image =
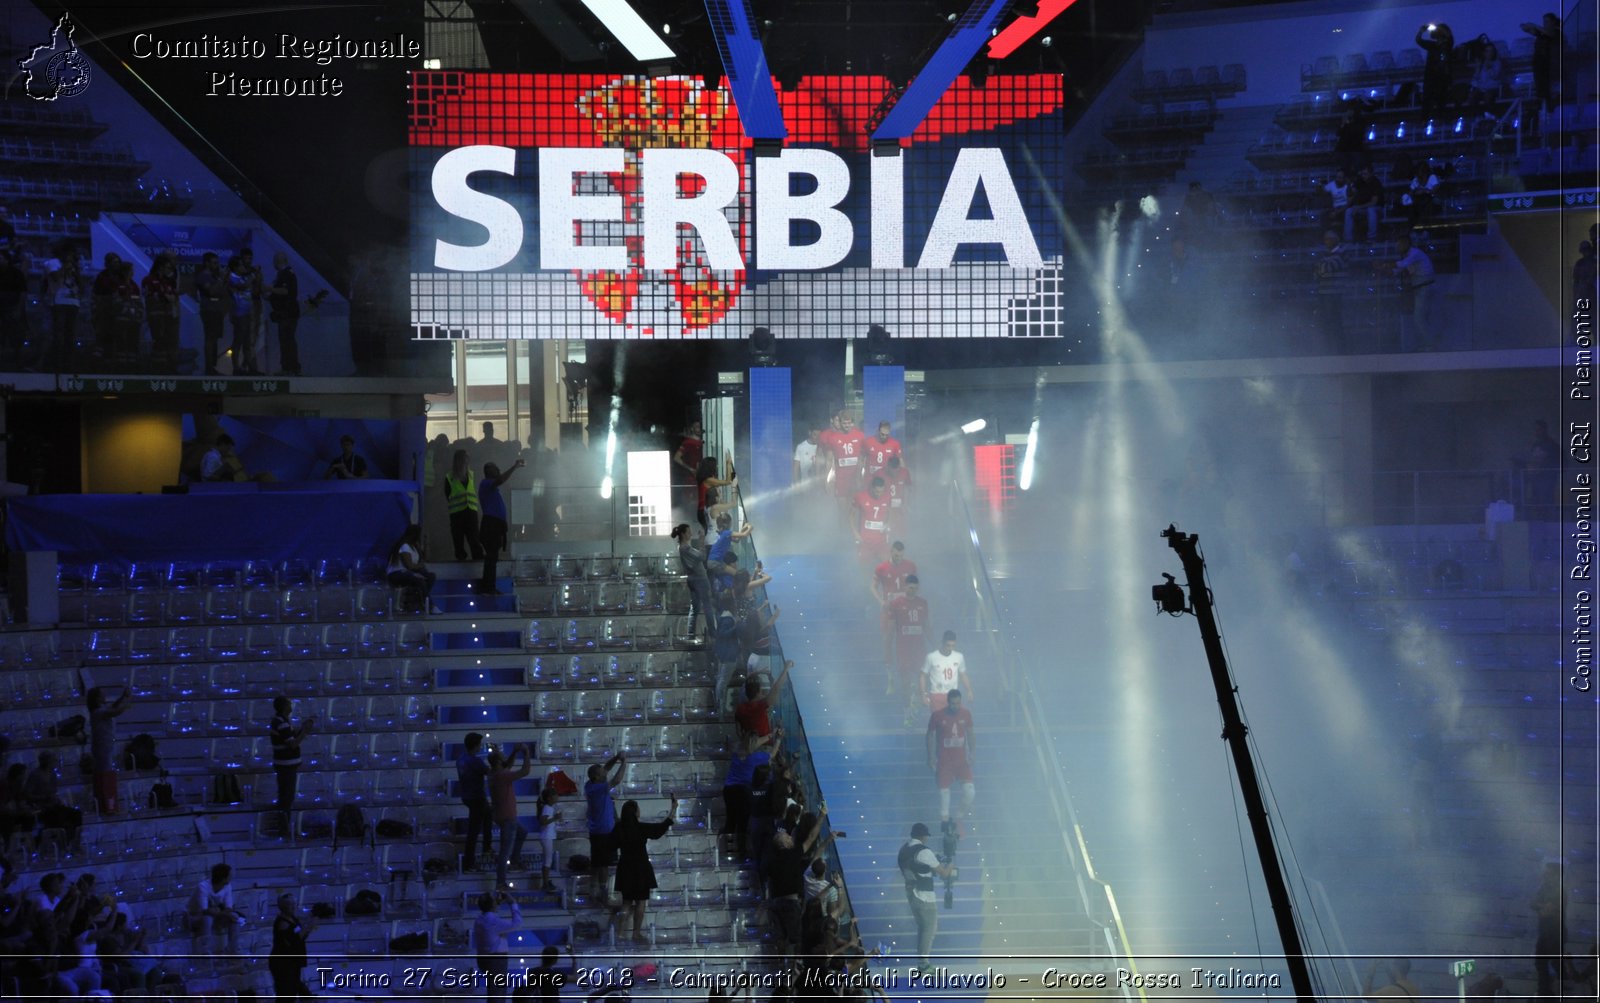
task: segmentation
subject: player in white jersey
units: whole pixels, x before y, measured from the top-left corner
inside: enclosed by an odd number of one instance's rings
[[[967,673],[963,655],[956,648],[956,634],[952,631],[945,631],[939,649],[929,652],[925,658],[922,671],[922,689],[924,701],[933,711],[943,710],[946,704],[946,696],[952,689],[960,689],[970,702],[972,695],[972,689]]]

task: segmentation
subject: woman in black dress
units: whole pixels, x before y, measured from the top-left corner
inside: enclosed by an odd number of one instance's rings
[[[624,917],[631,912],[634,942],[643,943],[641,929],[650,893],[657,885],[647,846],[648,841],[664,836],[674,822],[679,801],[674,795],[666,818],[654,823],[642,823],[639,818],[640,809],[637,801],[625,801],[613,832],[614,844],[618,852],[615,887],[624,903],[622,916],[618,919],[619,928]]]

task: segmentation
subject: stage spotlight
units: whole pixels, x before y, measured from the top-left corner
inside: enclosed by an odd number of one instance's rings
[[[1040,40],[1040,45],[1044,48],[1050,48],[1053,44],[1053,36],[1045,35]]]
[[[979,418],[933,437],[929,440],[930,444],[940,444],[952,441],[963,435],[971,435],[984,430],[987,426],[987,419]]]
[[[1036,417],[1031,424],[1027,437],[1024,456],[1019,473],[1018,486],[1021,491],[1026,491],[1031,488],[1034,475],[1036,446],[1039,425],[1039,421]]]
[[[1151,587],[1152,598],[1157,605],[1159,612],[1177,616],[1187,611],[1186,598],[1182,587],[1175,582],[1174,576],[1163,573],[1163,583]]]
[[[961,433],[969,435],[982,431],[987,427],[987,423],[986,419],[980,418],[961,425]]]
[[[766,367],[775,365],[776,357],[776,339],[769,329],[761,326],[753,329],[749,337],[749,346],[753,359],[753,365],[760,367]]]

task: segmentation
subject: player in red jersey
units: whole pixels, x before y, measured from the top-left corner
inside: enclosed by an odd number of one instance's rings
[[[858,558],[872,566],[888,557],[888,523],[890,504],[882,478],[874,478],[868,489],[857,493],[853,503],[856,515],[854,526]]]
[[[875,566],[872,589],[881,606],[886,607],[895,599],[904,594],[905,579],[918,573],[916,563],[905,557],[905,544],[897,540],[890,546],[888,558]]]
[[[909,470],[905,468],[901,456],[895,455],[890,457],[881,475],[884,479],[887,493],[891,501],[890,524],[891,533],[897,535],[905,533],[907,522],[911,480]]]
[[[846,506],[862,489],[861,473],[866,441],[860,430],[855,427],[853,419],[847,411],[841,410],[836,417],[833,429],[819,437],[819,444],[827,449],[833,460],[833,488],[835,496]]]
[[[887,421],[881,421],[878,426],[876,436],[866,441],[866,476],[869,480],[873,476],[880,475],[887,466],[891,457],[901,456],[902,452],[901,444],[891,436],[891,424]]]
[[[926,733],[928,767],[935,772],[939,789],[941,821],[948,824],[951,820],[950,794],[952,785],[958,781],[962,784],[962,816],[970,815],[975,795],[972,766],[975,756],[975,737],[971,712],[963,707],[960,689],[952,689],[947,694],[945,706],[931,712]]]
[[[901,594],[889,602],[886,608],[886,619],[891,629],[885,634],[885,662],[889,677],[888,688],[891,692],[897,682],[910,707],[921,710],[921,692],[919,679],[926,657],[925,629],[929,619],[928,602],[919,595],[920,583],[915,573],[906,576]]]

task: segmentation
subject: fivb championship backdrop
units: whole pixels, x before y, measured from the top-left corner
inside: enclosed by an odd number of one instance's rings
[[[979,89],[960,77],[900,152],[871,150],[868,127],[893,88],[885,78],[869,76],[813,76],[778,94],[789,136],[782,149],[758,149],[743,132],[730,94],[695,77],[417,72],[412,77],[409,136],[413,193],[411,287],[412,320],[417,338],[743,339],[758,325],[783,338],[861,337],[873,323],[899,337],[1034,337],[1060,334],[1062,233],[1054,207],[1067,169],[1060,75],[996,76]]]

